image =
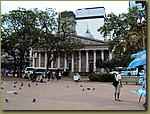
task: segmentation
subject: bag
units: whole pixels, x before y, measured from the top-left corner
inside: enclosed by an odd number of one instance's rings
[[[116,79],[114,79],[113,84],[114,87],[117,87],[119,83]]]

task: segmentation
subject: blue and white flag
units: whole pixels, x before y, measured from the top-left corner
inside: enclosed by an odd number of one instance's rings
[[[146,65],[143,66],[144,70],[146,70]]]
[[[143,53],[135,58],[129,65],[127,68],[128,69],[134,68],[141,65],[146,65],[146,51],[143,51]]]
[[[143,78],[140,78],[138,83],[142,83],[143,82]]]
[[[131,58],[136,58],[136,57],[141,55],[147,51],[145,50],[139,52],[135,54],[133,54],[132,53]]]
[[[136,94],[137,96],[141,96],[141,95],[145,97],[146,97],[146,88],[142,88],[138,90],[137,89]]]

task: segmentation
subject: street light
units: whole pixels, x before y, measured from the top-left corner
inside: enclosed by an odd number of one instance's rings
[[[142,47],[144,51],[146,49],[145,38],[145,31],[144,31],[146,26],[145,19],[143,16],[142,19],[138,19],[137,21],[138,25],[142,30],[142,35],[143,43],[143,47]]]

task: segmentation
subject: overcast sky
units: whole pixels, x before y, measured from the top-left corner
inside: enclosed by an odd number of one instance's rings
[[[93,7],[104,7],[106,12],[106,14],[108,14],[112,12],[116,14],[117,15],[122,13],[126,13],[128,12],[129,2],[130,1],[1,1],[1,12],[2,14],[7,13],[12,10],[18,9],[18,7],[25,8],[25,9],[38,8],[40,10],[45,10],[47,8],[52,8],[56,9],[57,12],[66,11],[73,11],[75,14],[75,12],[77,9]]]

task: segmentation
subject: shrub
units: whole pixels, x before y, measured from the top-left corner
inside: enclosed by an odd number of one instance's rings
[[[103,74],[96,74],[94,73],[90,75],[89,76],[90,81],[94,81],[105,82],[112,82],[114,78],[114,75],[112,74],[107,73]]]
[[[98,77],[97,79],[97,74],[93,73],[89,75],[90,82],[91,81],[97,81]]]

